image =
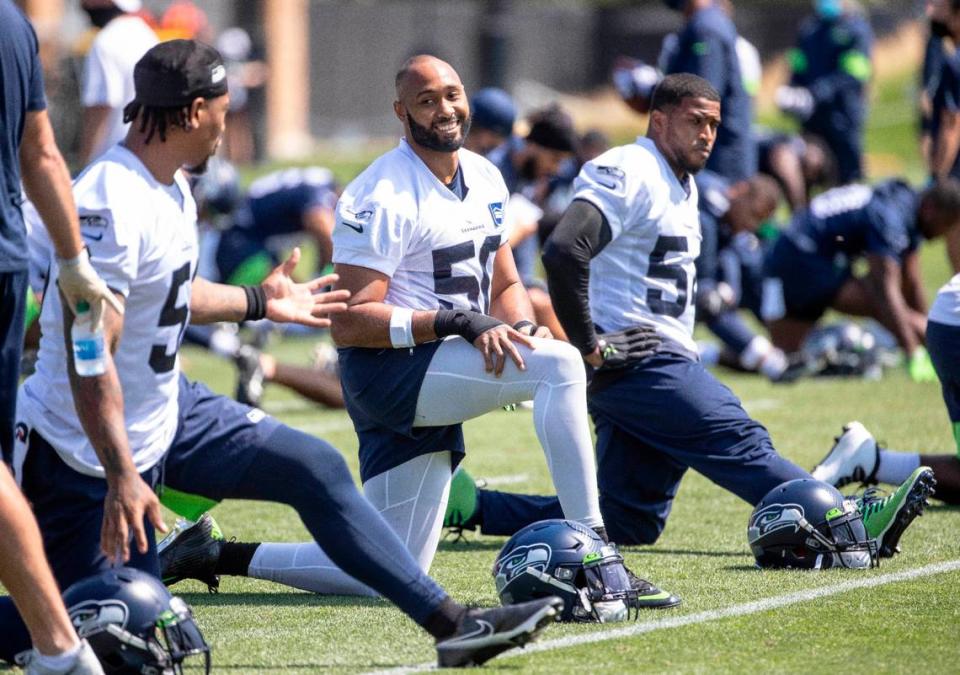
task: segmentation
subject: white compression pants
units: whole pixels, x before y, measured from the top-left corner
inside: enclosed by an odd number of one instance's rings
[[[458,423],[508,405],[534,399],[534,424],[565,516],[591,527],[602,526],[596,482],[596,466],[586,407],[586,381],[582,359],[574,346],[555,340],[537,340],[534,351],[517,344],[527,368],[522,371],[509,359],[500,379],[484,371],[483,356],[462,338],[445,339],[431,361],[418,396],[414,426],[438,426]],[[418,457],[368,480],[363,487],[364,493],[407,546],[424,571],[429,571],[438,543],[448,495],[451,472],[450,452],[437,452]],[[291,544],[261,544],[248,567],[251,576],[319,593],[373,596],[373,592],[338,569],[315,543]]]

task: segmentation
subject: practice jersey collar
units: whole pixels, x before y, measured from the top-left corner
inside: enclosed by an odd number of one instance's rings
[[[453,184],[449,185],[445,184],[436,176],[416,153],[408,143],[405,138],[401,138],[398,146],[401,152],[407,155],[414,161],[419,164],[420,170],[426,174],[439,186],[443,189],[443,193],[448,194],[452,197],[462,201],[466,199],[469,189],[465,179],[464,164],[458,150],[458,167],[453,178]]]
[[[636,143],[644,147],[654,154],[660,164],[663,171],[676,185],[682,189],[688,198],[691,196],[693,179],[690,173],[686,173],[683,180],[678,179],[673,170],[652,139],[646,136],[637,136]]]

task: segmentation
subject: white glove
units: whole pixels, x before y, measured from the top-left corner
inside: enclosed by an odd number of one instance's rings
[[[124,308],[97,273],[89,262],[89,252],[85,247],[79,255],[71,259],[65,259],[57,258],[59,270],[57,285],[66,298],[71,311],[76,313],[77,303],[82,300],[89,304],[91,324],[94,329],[98,329],[101,325],[104,302],[109,303],[114,310],[122,316],[124,312]]]
[[[777,90],[775,96],[776,104],[780,110],[799,119],[801,121],[805,121],[811,116],[814,106],[814,99],[809,89],[801,87],[780,86]]]

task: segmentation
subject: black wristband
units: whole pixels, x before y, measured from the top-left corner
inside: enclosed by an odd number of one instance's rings
[[[503,322],[490,316],[470,310],[438,310],[435,317],[434,331],[439,339],[451,335],[459,335],[472,344],[480,335],[490,329],[503,324]]]
[[[523,319],[516,322],[512,327],[516,330],[520,332],[527,327],[531,327],[530,335],[534,334],[538,327],[534,322],[524,319]]]
[[[261,285],[253,286],[242,286],[246,296],[247,304],[246,312],[243,321],[254,321],[266,318],[267,302],[265,291]]]

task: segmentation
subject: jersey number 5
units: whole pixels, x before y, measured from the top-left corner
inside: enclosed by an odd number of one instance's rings
[[[188,262],[172,273],[170,290],[162,309],[158,324],[158,328],[177,326],[177,338],[172,353],[167,352],[168,344],[153,345],[150,355],[149,363],[153,371],[158,374],[169,372],[174,367],[177,351],[184,332],[189,315],[188,305],[178,307],[177,302],[182,284],[190,282],[190,263]]]
[[[648,277],[655,279],[664,279],[676,283],[677,297],[674,301],[664,299],[661,289],[647,288],[647,305],[653,313],[679,318],[686,311],[688,296],[688,275],[682,267],[675,265],[670,265],[665,262],[667,254],[672,253],[687,252],[688,246],[686,238],[681,236],[670,236],[660,235],[650,256],[648,268]]]

